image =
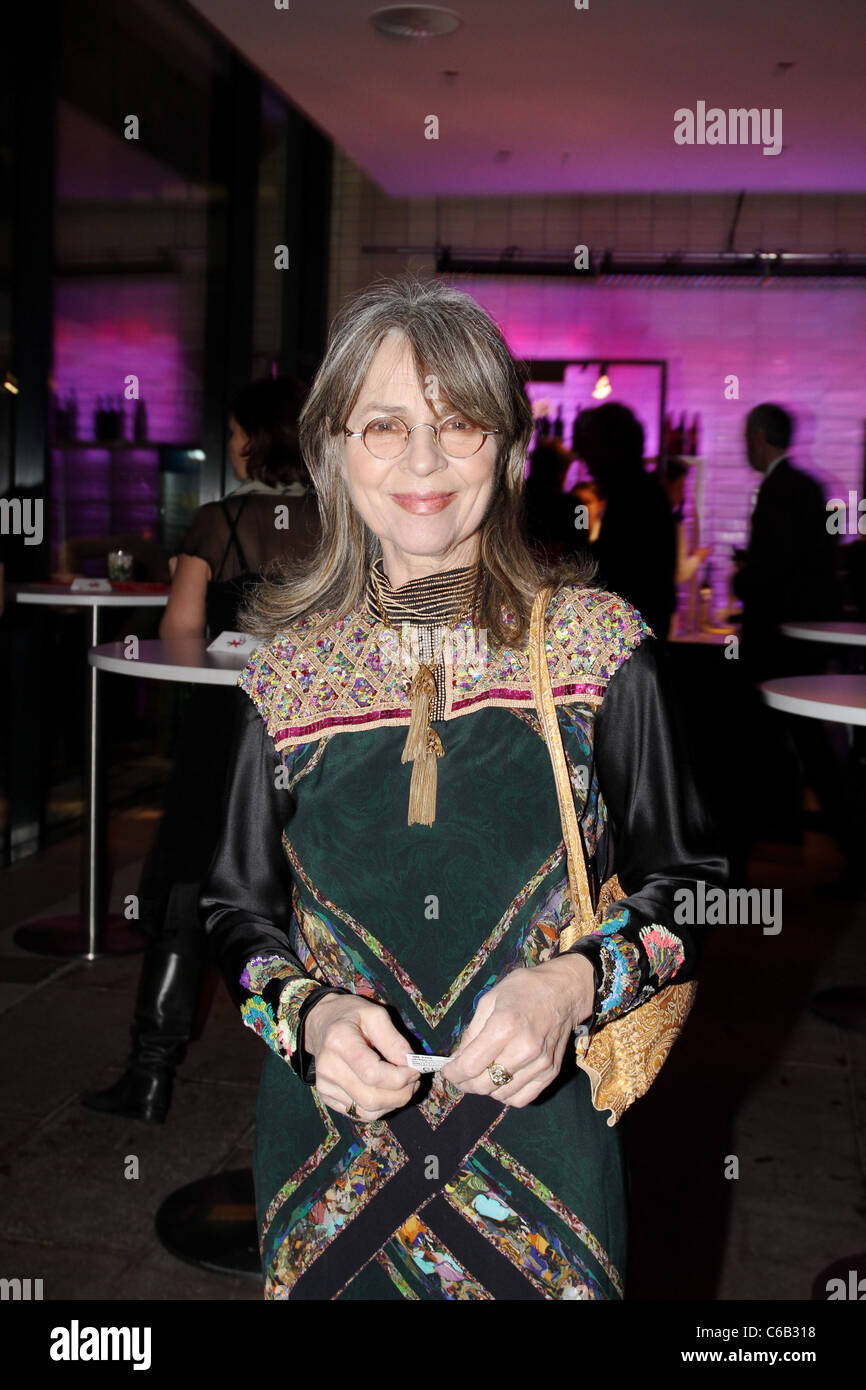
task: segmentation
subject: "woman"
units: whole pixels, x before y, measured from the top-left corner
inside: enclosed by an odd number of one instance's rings
[[[141,923],[152,939],[144,955],[132,1029],[132,1048],[125,1072],[111,1088],[82,1095],[86,1108],[163,1124],[170,1106],[174,1073],[192,1029],[199,1002],[206,944],[196,913],[200,882],[210,861],[220,828],[219,807],[224,777],[224,764],[208,753],[231,739],[234,693],[221,687],[191,686],[159,830],[144,867],[139,894]],[[198,508],[173,565],[171,592],[159,629],[161,639],[214,637],[237,628],[238,610],[246,592],[268,565],[290,553],[301,561],[314,550],[319,538],[318,508],[298,449],[297,422],[304,391],[300,382],[280,377],[248,383],[232,400],[229,417],[229,460],[239,485],[223,499]]]
[[[699,815],[679,781],[647,628],[627,603],[571,580],[548,602],[548,637],[584,839],[598,883],[610,874],[616,830],[618,873],[628,892],[599,932],[557,957],[555,941],[570,912],[560,819],[548,754],[530,698],[526,619],[543,578],[519,528],[521,491],[532,421],[520,374],[494,324],[473,300],[440,285],[374,285],[341,312],[301,420],[301,445],[323,505],[323,544],[307,572],[264,587],[245,623],[265,640],[244,671],[222,837],[203,890],[201,912],[242,1019],[268,1043],[259,1095],[254,1172],[266,1297],[380,1299],[621,1298],[627,1191],[619,1135],[591,1105],[588,1079],[574,1064],[572,1032],[583,1021],[599,1028],[694,970],[699,931],[672,926],[675,890],[722,877],[724,865],[700,846]],[[442,1071],[421,1071],[420,1053],[449,1056]]]

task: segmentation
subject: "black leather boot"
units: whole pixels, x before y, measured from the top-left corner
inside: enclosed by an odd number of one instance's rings
[[[203,933],[185,933],[182,937],[153,943],[145,953],[131,1034],[133,1046],[126,1070],[118,1082],[106,1090],[84,1093],[80,1101],[92,1110],[135,1118],[154,1125],[163,1123],[170,1107],[174,1074],[191,1034],[199,1000],[206,942]]]

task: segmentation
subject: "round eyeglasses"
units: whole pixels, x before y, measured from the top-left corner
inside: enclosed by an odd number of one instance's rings
[[[437,445],[447,456],[455,458],[468,458],[479,451],[488,435],[500,434],[500,429],[485,430],[456,413],[435,426],[423,421],[408,428],[400,418],[393,416],[381,416],[370,420],[361,432],[344,429],[345,438],[360,437],[369,453],[378,459],[390,461],[400,456],[408,446],[410,434],[416,429],[422,427],[430,428]]]

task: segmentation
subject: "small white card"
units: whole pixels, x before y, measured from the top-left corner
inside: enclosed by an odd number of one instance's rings
[[[240,632],[223,631],[208,646],[206,650],[210,652],[244,652],[253,650],[260,640],[249,634]]]
[[[426,1054],[406,1054],[406,1062],[408,1066],[423,1073],[438,1072],[451,1060],[451,1057]]]
[[[112,586],[110,580],[103,578],[92,578],[78,577],[72,580],[70,587],[71,591],[76,593],[83,592],[112,593]]]

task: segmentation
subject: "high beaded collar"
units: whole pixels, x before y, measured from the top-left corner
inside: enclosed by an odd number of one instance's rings
[[[383,605],[389,621],[396,626],[405,623],[435,625],[450,622],[471,603],[479,570],[478,562],[411,580],[395,588],[385,574],[382,558],[380,555],[373,563],[367,580],[366,607],[370,618],[381,621]],[[381,604],[377,593],[376,581],[381,595]]]

